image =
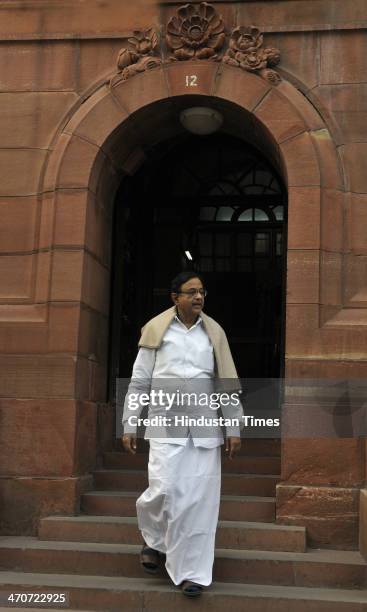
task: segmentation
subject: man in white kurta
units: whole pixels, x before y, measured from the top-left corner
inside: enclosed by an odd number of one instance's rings
[[[138,499],[136,504],[139,529],[147,546],[166,555],[166,569],[174,584],[179,585],[188,581],[207,587],[212,582],[215,536],[219,513],[221,474],[220,449],[223,439],[220,427],[209,437],[195,436],[195,428],[188,427],[181,437],[158,437],[150,434],[150,447],[148,469],[149,487]],[[158,349],[141,347],[133,367],[132,380],[137,381],[165,380],[196,381],[213,379],[215,371],[215,361],[213,347],[200,315],[203,306],[205,293],[201,279],[192,274],[185,273],[176,278],[184,280],[172,294],[176,307],[176,314],[164,334],[162,342]],[[133,452],[136,427],[130,419],[131,411],[127,410],[125,405],[123,420],[124,428],[123,446]],[[232,455],[240,446],[239,427],[233,426],[227,433],[227,448]],[[140,410],[135,412],[135,420],[139,416]]]

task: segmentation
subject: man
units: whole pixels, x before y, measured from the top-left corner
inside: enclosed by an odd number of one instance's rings
[[[147,573],[156,573],[162,556],[166,554],[166,569],[175,585],[180,585],[184,594],[191,597],[201,595],[202,587],[211,584],[214,558],[215,534],[219,515],[221,470],[220,447],[224,440],[219,425],[204,428],[181,425],[175,428],[167,422],[153,434],[153,428],[148,426],[145,436],[150,442],[148,471],[150,487],[136,500],[138,523],[145,543],[141,553],[141,564]],[[135,389],[140,393],[154,387],[162,378],[171,390],[179,384],[181,389],[212,390],[214,380],[223,389],[240,392],[240,385],[225,333],[219,324],[202,312],[206,291],[199,275],[191,270],[180,273],[172,282],[170,295],[175,305],[145,324],[139,344],[140,349],[133,368],[132,379],[126,396],[123,419],[124,433],[122,440],[124,448],[132,453],[136,452],[136,423],[142,404],[132,420],[128,403]],[[240,402],[235,400],[230,406],[222,406],[222,412],[233,419],[227,428],[226,451],[231,459],[241,446],[240,434],[242,410]],[[170,413],[165,405],[156,411],[150,405],[149,416],[163,417]],[[214,416],[206,404],[200,412]],[[193,414],[188,404],[180,408]]]

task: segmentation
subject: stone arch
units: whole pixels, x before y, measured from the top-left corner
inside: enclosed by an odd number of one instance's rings
[[[286,355],[288,359],[299,354],[303,335],[313,334],[315,347],[322,342],[319,331],[322,323],[341,308],[342,233],[327,231],[331,216],[339,216],[341,227],[343,180],[336,149],[325,122],[309,101],[292,85],[284,80],[276,87],[260,77],[231,66],[208,61],[171,63],[137,75],[111,89],[105,84],[101,86],[83,102],[62,128],[56,140],[44,175],[42,216],[40,235],[43,247],[48,247],[54,252],[48,268],[39,266],[38,272],[49,285],[50,300],[78,300],[100,316],[90,314],[88,322],[80,326],[76,345],[87,361],[80,369],[89,372],[77,393],[82,398],[88,388],[86,399],[103,399],[103,373],[106,366],[88,358],[102,352],[100,340],[93,338],[93,326],[101,327],[108,314],[108,289],[109,281],[111,212],[109,205],[123,174],[132,174],[145,158],[144,139],[163,139],[177,129],[173,111],[192,96],[192,102],[215,104],[228,111],[228,127],[244,138],[255,140],[281,171],[289,192],[287,296],[287,340]],[[187,88],[186,75],[196,75],[196,88]],[[68,217],[72,240],[65,235],[62,225]],[[302,325],[298,324],[300,311],[307,314]],[[71,278],[64,278],[67,269],[72,269]],[[327,273],[329,281],[326,285],[323,279]],[[154,115],[159,107],[159,117]]]

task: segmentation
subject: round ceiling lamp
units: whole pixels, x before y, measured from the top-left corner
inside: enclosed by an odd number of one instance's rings
[[[217,111],[211,108],[205,107],[194,107],[183,110],[180,114],[180,123],[190,132],[197,135],[209,135],[214,133],[219,130],[223,123],[223,116]]]

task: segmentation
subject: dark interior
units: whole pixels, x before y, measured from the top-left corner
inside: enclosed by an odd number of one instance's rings
[[[286,191],[279,175],[253,146],[225,134],[200,137],[184,133],[149,150],[149,159],[134,176],[123,180],[116,198],[114,225],[114,279],[112,293],[110,380],[112,393],[114,377],[129,377],[136,354],[141,325],[171,305],[169,289],[171,280],[181,269],[192,269],[203,274],[208,292],[204,311],[219,322],[226,331],[239,374],[243,378],[277,378],[283,375],[285,311],[285,258],[287,206]]]

